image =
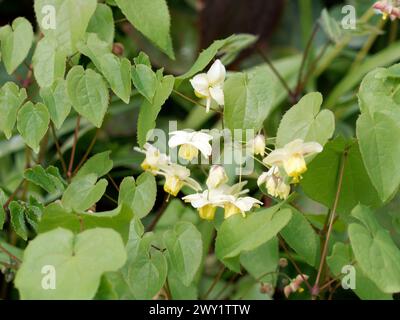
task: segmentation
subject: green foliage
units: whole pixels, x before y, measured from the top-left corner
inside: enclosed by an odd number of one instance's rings
[[[43,88],[40,89],[40,95],[44,103],[47,107],[49,112],[51,121],[52,121],[57,129],[60,129],[65,120],[69,114],[71,110],[72,105],[67,92],[67,82],[63,79],[59,79],[54,82],[52,86]]]
[[[305,175],[301,183],[302,188],[307,195],[314,200],[323,204],[333,210],[340,175],[343,165],[343,174],[340,195],[336,210],[339,213],[349,214],[354,207],[360,203],[365,205],[377,207],[381,204],[380,200],[376,191],[370,180],[361,157],[359,147],[356,141],[348,141],[339,137],[332,141],[327,143],[322,153],[316,156],[309,166],[309,171]]]
[[[377,287],[382,291],[386,293],[400,292],[400,251],[393,241],[388,231],[381,227],[369,208],[362,206],[358,206],[352,211],[352,216],[358,221],[349,225],[348,231],[352,249],[359,266],[365,275],[374,282]],[[376,256],[380,259],[371,259],[371,256]]]
[[[38,103],[35,105],[29,101],[22,106],[18,112],[17,119],[17,127],[19,132],[28,146],[32,148],[35,153],[38,153],[39,151],[40,142],[47,132],[50,121],[50,115],[46,106],[42,103]]]
[[[85,70],[80,66],[74,66],[69,72],[66,79],[67,81],[67,89],[69,98],[75,110],[81,115],[89,120],[96,127],[101,127],[109,102],[109,96],[107,87],[101,75],[90,69]]]
[[[35,0],[34,7],[38,24],[46,38],[51,38],[56,41],[58,51],[70,56],[76,52],[76,43],[83,38],[91,18],[95,11],[97,4],[96,0],[43,0]],[[48,5],[54,6],[56,28],[50,28],[46,25],[49,23],[49,11],[45,10]]]
[[[99,285],[101,275],[105,272],[117,270],[126,262],[126,255],[122,241],[119,235],[114,230],[98,228],[85,231],[77,235],[68,230],[59,228],[40,235],[30,242],[24,253],[24,261],[19,270],[15,282],[22,299],[89,299],[93,298]],[[45,265],[54,268],[56,280],[55,290],[44,290],[43,283],[47,279],[43,279],[43,269],[46,275]],[[51,276],[51,270],[48,275]]]
[[[166,54],[172,59],[174,59],[174,54],[171,37],[170,36],[170,17],[168,7],[165,0],[156,0],[149,2],[145,0],[116,0],[117,4],[127,18],[135,27],[138,30],[149,39]]]
[[[235,271],[239,272],[239,255],[243,252],[253,250],[271,239],[290,221],[292,214],[290,209],[279,210],[279,206],[259,211],[245,218],[237,215],[223,222],[219,230],[216,242],[216,256],[223,261],[226,266]]]
[[[148,137],[147,136],[150,131],[155,128],[156,124],[156,120],[161,108],[172,92],[175,80],[173,76],[167,75],[158,80],[154,96],[152,103],[146,100],[141,104],[138,120],[137,130],[138,142],[141,147],[146,143]]]
[[[17,118],[18,111],[20,107],[23,103],[27,97],[26,89],[20,89],[15,83],[11,82],[7,82],[1,87],[0,92],[0,112],[2,116],[0,118],[0,130],[3,131],[7,139],[11,138],[13,128],[14,128]]]
[[[14,20],[11,26],[7,25],[0,28],[1,56],[6,68],[8,74],[12,74],[17,68],[24,60],[27,56],[29,52],[32,45],[33,39],[33,31],[32,27],[30,23],[27,19],[21,17]]]
[[[320,110],[322,103],[322,95],[319,93],[310,93],[302,98],[297,105],[293,106],[283,117],[277,132],[277,146],[282,147],[286,144],[296,139],[302,139],[305,141],[315,141],[323,145],[332,137],[335,127],[334,114],[329,110]]]
[[[121,184],[118,201],[119,205],[123,203],[130,207],[134,213],[136,217],[141,218],[145,217],[149,213],[153,207],[156,200],[156,196],[157,192],[156,183],[154,176],[149,173],[143,173],[138,177],[136,181],[133,177],[125,177]]]
[[[202,239],[200,233],[193,224],[186,222],[179,222],[174,226],[173,230],[169,230],[164,233],[164,242],[166,246],[169,266],[176,274],[185,286],[189,286],[194,278],[202,260],[202,255],[198,253],[202,251]]]

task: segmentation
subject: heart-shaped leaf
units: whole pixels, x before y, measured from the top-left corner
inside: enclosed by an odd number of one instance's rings
[[[114,230],[98,228],[85,231],[81,234],[75,235],[69,230],[59,228],[38,236],[30,242],[24,253],[23,263],[18,271],[15,282],[16,286],[19,290],[22,299],[89,299],[93,298],[99,285],[101,276],[104,272],[115,271],[122,267],[126,260],[126,252],[121,237]],[[53,289],[47,285],[54,282]]]

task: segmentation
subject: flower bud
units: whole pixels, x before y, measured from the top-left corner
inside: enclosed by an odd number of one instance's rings
[[[264,135],[260,134],[258,134],[252,141],[251,139],[250,145],[252,149],[253,154],[255,155],[259,155],[264,156],[266,144]]]
[[[206,182],[207,186],[211,189],[214,189],[220,186],[225,183],[229,180],[223,167],[218,165],[215,165],[210,168],[209,175]]]
[[[285,258],[280,258],[279,261],[279,265],[282,269],[283,268],[287,267],[288,263],[287,259]]]

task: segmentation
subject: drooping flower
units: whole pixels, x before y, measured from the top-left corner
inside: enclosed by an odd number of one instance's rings
[[[191,132],[182,130],[180,131],[175,131],[170,133],[171,137],[169,140],[168,144],[170,148],[174,148],[180,146],[178,154],[180,158],[190,161],[197,157],[199,150],[205,157],[209,157],[212,152],[212,148],[209,142],[214,138],[210,135],[203,132]]]
[[[178,194],[182,187],[186,185],[196,191],[200,191],[201,187],[198,182],[190,177],[190,170],[183,166],[173,163],[161,167],[156,173],[164,176],[166,180],[164,186],[164,191],[174,196]]]
[[[290,284],[284,287],[284,293],[287,299],[289,297],[291,293],[304,291],[304,289],[300,287],[302,283],[309,279],[309,276],[304,274],[299,274]]]
[[[295,183],[299,182],[302,174],[307,171],[307,168],[304,156],[309,155],[316,153],[320,153],[323,149],[323,148],[319,143],[315,142],[305,142],[301,139],[297,139],[287,144],[282,148],[274,150],[263,160],[265,164],[272,166],[280,166],[282,165],[288,176],[293,178],[293,182]]]
[[[253,139],[248,142],[248,145],[251,151],[254,155],[259,155],[264,156],[265,152],[266,143],[265,140],[265,136],[261,134],[257,134]]]
[[[209,175],[206,181],[206,183],[209,189],[214,189],[228,182],[228,180],[229,180],[223,167],[219,165],[215,165],[210,168]]]
[[[206,190],[202,193],[198,193],[186,196],[182,198],[185,202],[189,202],[195,208],[199,210],[199,215],[202,219],[209,220],[213,220],[215,216],[216,209],[219,207],[223,208],[225,203],[230,197],[235,198],[231,196],[221,193],[219,189],[212,189],[210,190]]]
[[[383,19],[386,20],[389,16],[391,20],[394,20],[400,18],[400,1],[392,0],[382,0],[374,3],[373,7],[377,13],[381,14],[383,15]]]
[[[200,98],[206,99],[206,112],[209,112],[211,105],[212,100],[216,101],[218,105],[224,105],[224,97],[223,86],[225,79],[226,75],[226,71],[224,66],[218,58],[212,65],[207,73],[202,73],[197,75],[189,81],[194,89],[196,95]]]
[[[133,148],[137,151],[145,154],[145,159],[141,164],[141,166],[144,171],[148,171],[154,174],[161,168],[159,167],[166,166],[169,162],[170,164],[170,157],[165,154],[160,152],[160,150],[152,145],[148,143],[147,142],[144,146],[144,150],[141,149],[137,147]]]
[[[210,174],[206,182],[209,189],[203,192],[186,196],[182,199],[186,202],[190,202],[194,208],[198,209],[200,217],[207,220],[213,220],[214,218],[217,207],[224,208],[224,217],[226,219],[233,215],[240,213],[243,215],[254,207],[255,207],[263,203],[251,197],[241,197],[250,191],[247,189],[243,190],[243,187],[246,185],[247,181],[240,182],[231,186],[226,184],[227,180],[228,180],[225,172],[222,166],[215,166],[210,170]]]
[[[242,214],[244,218],[247,212],[251,211],[253,207],[258,207],[263,204],[262,202],[254,198],[250,197],[239,197],[237,198],[232,198],[225,203],[224,206],[224,218],[227,219],[232,216],[238,214]]]
[[[284,180],[281,176],[279,169],[280,168],[276,166],[272,166],[268,172],[261,174],[257,181],[258,186],[265,184],[268,194],[274,197],[279,198],[283,200],[287,199],[290,193],[290,185],[286,184]]]

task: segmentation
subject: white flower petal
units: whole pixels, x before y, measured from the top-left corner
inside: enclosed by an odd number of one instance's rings
[[[210,87],[209,91],[211,96],[218,104],[219,105],[224,105],[224,93],[222,88],[220,87]]]
[[[171,136],[169,140],[168,144],[170,148],[174,148],[180,145],[188,143],[190,139],[191,135],[190,133],[182,130],[183,131],[175,131],[170,133]]]
[[[301,151],[303,155],[314,153],[318,153],[322,152],[323,148],[319,143],[315,142],[308,142],[303,144],[302,149]]]
[[[265,183],[266,183],[267,180],[270,176],[271,175],[267,172],[265,172],[261,174],[257,180],[257,185],[259,186]]]
[[[191,188],[196,191],[201,191],[202,189],[201,185],[195,180],[189,177],[188,177],[184,179],[183,178],[184,183]]]
[[[208,97],[209,95],[209,88],[210,86],[208,80],[207,74],[204,73],[196,75],[192,80],[191,78],[190,82],[191,84],[195,91],[196,91],[202,95],[203,96]]]
[[[264,158],[263,162],[268,165],[274,165],[279,164],[286,160],[289,156],[288,152],[284,149],[277,149],[273,151],[265,158]]]
[[[226,75],[226,71],[225,67],[218,58],[212,65],[207,73],[207,75],[208,81],[211,87],[214,87],[222,84],[225,80]]]

